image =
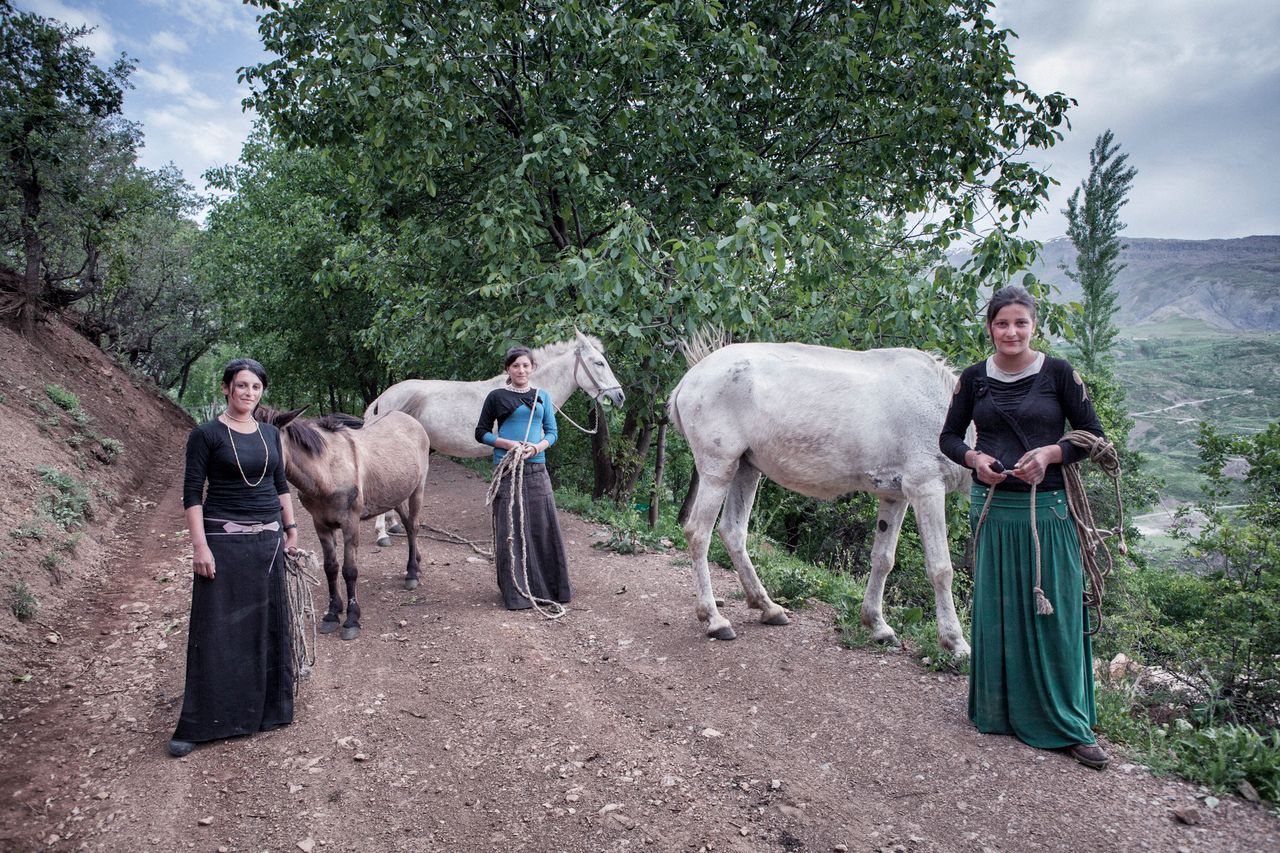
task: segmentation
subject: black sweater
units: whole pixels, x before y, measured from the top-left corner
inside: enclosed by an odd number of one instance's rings
[[[985,360],[966,368],[959,379],[939,440],[939,447],[946,456],[962,466],[969,447],[964,436],[971,421],[976,426],[978,451],[996,458],[1009,470],[1028,450],[1056,442],[1062,449],[1064,463],[1074,463],[1086,457],[1087,451],[1061,438],[1065,432],[1064,421],[1073,427],[1103,437],[1103,430],[1083,382],[1067,361],[1047,356],[1040,371],[1027,381],[1005,383],[987,376]],[[1060,489],[1065,486],[1060,464],[1049,465],[1039,489]],[[1011,476],[999,485],[1002,490],[1029,491],[1031,485]],[[1016,386],[1024,384],[1028,385],[1019,401]],[[995,397],[1002,397],[1002,405],[998,405]]]
[[[187,443],[183,498],[184,509],[203,504],[205,516],[233,520],[259,520],[275,518],[281,511],[279,496],[289,491],[285,476],[278,429],[270,424],[258,424],[262,435],[236,433],[232,438],[226,425],[216,419],[200,425],[190,432]],[[269,453],[264,460],[264,440]],[[246,484],[246,480],[258,485],[251,487]],[[206,480],[209,491],[204,495]]]

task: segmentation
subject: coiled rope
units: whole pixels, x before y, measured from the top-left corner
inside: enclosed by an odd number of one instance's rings
[[[312,551],[295,548],[291,551],[286,551],[285,562],[286,601],[290,618],[290,631],[295,689],[299,681],[309,679],[314,664],[317,634],[316,612],[310,586],[319,586],[320,563]]]
[[[1113,481],[1117,510],[1117,525],[1114,531],[1097,529],[1077,462],[1062,465],[1069,510],[1077,531],[1083,565],[1087,579],[1083,601],[1085,610],[1094,612],[1096,619],[1085,619],[1085,633],[1091,635],[1098,633],[1103,625],[1102,606],[1106,578],[1114,569],[1114,560],[1105,540],[1109,535],[1118,535],[1121,555],[1128,554],[1128,549],[1124,537],[1123,506],[1120,491],[1121,470],[1117,451],[1110,441],[1083,430],[1073,430],[1064,435],[1065,439],[1087,451],[1089,459],[1099,466]],[[1055,611],[1043,592],[1041,547],[1036,522],[1036,485],[1032,484],[1030,495],[1030,521],[1035,550],[1035,580],[1033,589],[1036,613],[1040,615],[1050,615]],[[973,536],[975,547],[988,512],[996,487],[989,487]],[[1105,554],[1107,566],[1104,570],[1099,566],[1096,555],[1098,548]]]

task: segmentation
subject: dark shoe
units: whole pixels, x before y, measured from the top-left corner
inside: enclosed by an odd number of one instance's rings
[[[1088,767],[1099,770],[1106,769],[1110,760],[1108,754],[1096,744],[1077,744],[1067,748],[1068,754],[1078,762]]]
[[[191,741],[171,739],[168,746],[170,754],[174,757],[181,757],[190,753],[194,748],[195,744]]]

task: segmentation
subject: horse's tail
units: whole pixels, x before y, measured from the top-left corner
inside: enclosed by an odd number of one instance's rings
[[[676,344],[684,356],[689,367],[692,367],[715,351],[727,345],[730,341],[728,334],[722,325],[705,326],[692,334],[689,338],[679,340]]]

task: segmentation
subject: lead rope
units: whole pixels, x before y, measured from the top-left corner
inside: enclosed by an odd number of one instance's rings
[[[1105,439],[1083,430],[1072,430],[1064,436],[1071,443],[1086,450],[1090,460],[1098,464],[1113,481],[1118,512],[1116,531],[1101,531],[1097,529],[1089,504],[1078,463],[1064,464],[1063,469],[1069,510],[1077,530],[1083,564],[1088,581],[1084,591],[1084,608],[1096,613],[1096,620],[1086,621],[1086,635],[1097,634],[1102,625],[1102,604],[1106,577],[1114,570],[1114,561],[1104,537],[1114,534],[1119,536],[1121,555],[1129,553],[1123,532],[1123,507],[1119,486],[1121,473],[1118,454],[1113,444]],[[1030,495],[1030,521],[1035,547],[1035,583],[1033,589],[1037,615],[1050,615],[1055,611],[1043,592],[1041,547],[1036,520],[1036,486],[1032,485]],[[975,554],[980,531],[987,517],[996,486],[988,486],[988,491],[974,532]],[[1106,556],[1107,566],[1105,571],[1100,568],[1095,553],[1100,547]]]
[[[286,599],[290,618],[290,631],[295,689],[299,681],[308,679],[315,662],[316,633],[316,614],[313,597],[307,585],[319,586],[320,582],[314,572],[318,573],[319,564],[314,552],[295,548],[293,552],[286,551],[285,566]]]
[[[486,497],[486,506],[491,505],[496,498],[503,479],[511,480],[511,497],[507,504],[507,547],[511,562],[512,582],[518,592],[530,601],[534,608],[548,620],[558,620],[567,614],[568,610],[561,603],[532,595],[527,563],[526,516],[523,487],[524,477],[524,460],[512,451],[507,451],[496,467]],[[520,536],[521,549],[518,561],[515,551],[515,528],[514,524],[517,505],[519,510]],[[527,443],[533,421],[533,410],[531,406],[529,420],[521,446]],[[493,526],[495,562],[498,547],[496,521]],[[534,408],[538,399],[538,390],[534,388]],[[520,572],[518,577],[515,571],[518,563]],[[519,586],[522,578],[525,586]]]

